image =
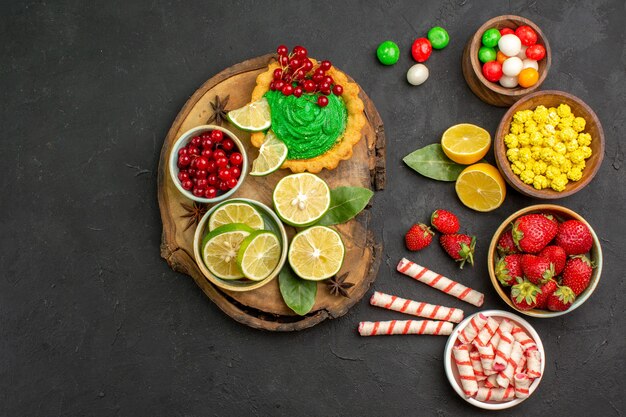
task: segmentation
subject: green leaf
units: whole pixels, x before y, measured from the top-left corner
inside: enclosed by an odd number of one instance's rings
[[[288,307],[301,316],[306,315],[312,308],[315,302],[317,290],[317,282],[301,279],[294,273],[289,265],[285,264],[279,275],[279,286],[282,297]]]
[[[422,175],[436,180],[445,181],[455,181],[466,166],[458,164],[448,158],[445,154],[440,144],[436,143],[419,149],[404,157],[403,160],[408,166]]]
[[[328,226],[344,223],[353,218],[364,209],[374,194],[370,189],[359,187],[342,186],[331,190],[331,203],[329,209],[321,219],[316,224]]]

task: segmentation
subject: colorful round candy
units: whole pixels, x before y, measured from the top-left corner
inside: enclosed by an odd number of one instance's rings
[[[529,46],[526,51],[526,57],[531,59],[534,60],[538,61],[544,58],[546,54],[546,50],[543,46],[539,44],[534,44],[536,45]]]
[[[414,64],[407,72],[407,81],[411,84],[416,86],[424,83],[428,79],[429,75],[429,71],[427,67],[423,64]]]
[[[501,64],[507,59],[510,57],[508,57],[500,51],[497,51],[496,60],[498,62]]]
[[[521,50],[521,41],[516,35],[512,34],[506,34],[499,39],[498,46],[499,50],[503,52],[506,56],[512,57],[516,56]]]
[[[521,72],[523,67],[523,63],[521,59],[517,57],[509,57],[502,65],[502,71],[504,75],[509,76],[517,76]]]
[[[482,44],[487,47],[492,48],[496,47],[501,36],[500,31],[499,32],[497,28],[492,28],[487,30],[483,33],[482,40]]]
[[[524,45],[522,45],[520,51],[516,56],[522,60],[526,58],[526,54],[525,54],[528,47]]]
[[[537,61],[527,58],[523,60],[523,68],[521,69],[532,68],[533,68],[538,71],[538,63]]]
[[[484,76],[488,81],[495,82],[499,81],[503,74],[502,69],[502,65],[496,61],[491,61],[484,64],[482,68],[482,72]]]
[[[518,84],[518,77],[514,76],[508,77],[510,76],[502,76],[499,81],[499,82],[503,87],[508,88],[513,88],[517,86]]]
[[[484,63],[496,60],[497,56],[495,49],[490,47],[484,46],[483,46],[479,49],[478,56],[479,60],[483,63]]]
[[[537,34],[530,26],[526,25],[518,26],[515,31],[515,35],[521,40],[522,45],[529,46],[536,44],[538,38]]]
[[[513,34],[515,33],[513,29],[506,27],[501,29],[500,28],[500,32],[501,36],[503,36],[507,34]]]
[[[427,38],[418,38],[413,42],[411,50],[412,56],[414,60],[420,63],[425,62],[430,56],[432,52],[432,46],[430,42]]]
[[[535,85],[538,81],[539,76],[538,71],[533,68],[526,68],[521,71],[518,76],[518,82],[521,87],[527,88]]]
[[[443,28],[439,26],[435,26],[428,31],[427,37],[431,44],[434,49],[443,49],[448,45],[449,41],[449,35],[447,31]]]
[[[384,65],[391,65],[395,64],[399,60],[400,52],[398,45],[394,42],[389,40],[383,42],[378,46],[377,51],[377,56],[380,62]]]

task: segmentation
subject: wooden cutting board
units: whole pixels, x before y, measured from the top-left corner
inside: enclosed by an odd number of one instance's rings
[[[336,227],[341,234],[346,246],[346,257],[340,274],[350,272],[346,280],[355,284],[349,291],[350,298],[331,295],[323,282],[318,283],[318,291],[314,308],[305,316],[298,316],[285,305],[280,294],[277,279],[261,288],[246,292],[233,292],[220,289],[208,281],[199,269],[194,259],[192,246],[194,227],[184,230],[187,225],[187,219],[181,216],[187,212],[180,204],[193,204],[176,189],[168,172],[168,159],[172,146],[178,137],[189,129],[205,124],[213,114],[212,104],[218,96],[223,100],[228,96],[227,110],[236,109],[248,103],[258,74],[264,71],[275,55],[269,54],[242,62],[224,70],[204,83],[188,100],[176,118],[166,137],[161,151],[158,175],[158,198],[163,226],[161,254],[173,270],[189,275],[209,298],[227,314],[239,322],[255,328],[276,331],[293,331],[310,327],[328,318],[336,318],[345,314],[349,308],[363,297],[376,277],[382,256],[382,245],[376,241],[370,227],[370,210],[366,209],[354,219]],[[354,148],[354,155],[350,160],[344,161],[333,171],[324,170],[319,174],[332,188],[343,185],[367,187],[374,190],[383,190],[385,182],[385,139],[382,121],[372,102],[361,89],[360,96],[364,103],[367,123],[362,132],[362,139]],[[271,196],[275,184],[291,171],[280,170],[268,176],[257,178],[248,176],[234,197],[244,197],[257,200],[271,207]],[[235,133],[244,142],[250,161],[254,160],[259,153],[250,143],[249,134],[224,121],[224,126]],[[287,226],[287,232],[290,237],[295,234],[295,230]]]

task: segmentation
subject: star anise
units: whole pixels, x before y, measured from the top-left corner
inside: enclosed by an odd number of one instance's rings
[[[327,280],[326,284],[329,289],[330,295],[338,296],[340,295],[347,298],[351,298],[348,294],[348,289],[354,286],[354,283],[346,282],[345,281],[349,273],[345,273],[338,277],[335,276]]]
[[[181,205],[187,212],[180,217],[188,218],[188,222],[184,230],[185,231],[191,227],[198,224],[203,215],[206,213],[207,209],[205,205],[198,203],[194,201],[192,206],[181,202]]]
[[[208,118],[207,124],[213,124],[221,125],[226,119],[228,110],[225,108],[228,103],[229,99],[229,94],[222,100],[217,94],[213,102],[210,103],[213,110],[213,114]]]

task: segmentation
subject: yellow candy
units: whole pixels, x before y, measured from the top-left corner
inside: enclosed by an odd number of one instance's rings
[[[533,168],[533,172],[537,175],[544,174],[546,171],[548,165],[543,161],[538,161],[534,163]]]
[[[528,184],[532,184],[535,176],[534,172],[532,170],[526,169],[521,173],[520,178],[524,183]]]
[[[508,149],[506,153],[507,157],[507,158],[510,162],[514,162],[518,160],[519,159],[519,155],[520,149],[516,148],[510,148],[512,149]]]
[[[542,189],[546,188],[549,186],[549,182],[547,178],[545,176],[541,175],[536,175],[533,180],[533,184],[534,188],[539,190]]]
[[[586,120],[584,118],[580,117],[575,117],[572,124],[572,128],[577,132],[582,132],[585,128],[586,124]]]
[[[586,133],[579,133],[577,138],[579,146],[589,146],[591,143],[592,139],[590,134]]]
[[[572,114],[571,111],[571,109],[569,105],[563,103],[558,106],[557,112],[560,117],[567,117]]]
[[[529,149],[531,149],[531,158],[534,160],[540,160],[542,147],[540,146],[533,146]]]
[[[579,164],[580,162],[584,162],[584,154],[582,150],[583,149],[577,149],[569,154],[569,158],[572,163],[575,164]]]
[[[558,192],[563,191],[568,182],[567,176],[565,174],[561,174],[552,180],[552,181],[550,185],[552,189]]]
[[[552,179],[553,180],[561,174],[560,170],[558,167],[551,165],[549,166],[548,166],[546,170],[545,175],[548,179]]]
[[[525,147],[525,148],[520,149],[519,158],[520,161],[525,163],[531,159],[531,152],[529,148]]]
[[[582,172],[580,169],[576,168],[571,168],[567,173],[567,178],[572,181],[579,181],[582,177]]]
[[[580,147],[580,149],[583,153],[584,157],[584,159],[588,159],[592,154],[592,149],[587,146],[584,146]]]
[[[518,135],[518,142],[521,147],[525,147],[529,145],[530,143],[530,135],[527,133],[522,133]]]
[[[536,123],[540,124],[545,123],[548,119],[548,110],[545,106],[541,105],[537,107],[533,113],[533,119]]]
[[[574,139],[574,140],[569,141],[565,144],[567,151],[571,153],[577,149],[579,145],[578,140]]]
[[[555,152],[561,155],[565,155],[567,152],[567,148],[565,144],[561,142],[557,143],[556,143],[553,148]]]
[[[518,143],[518,139],[517,135],[511,133],[506,135],[505,134],[504,140],[505,144],[509,149],[512,148],[518,148],[519,144]]]
[[[518,134],[523,133],[524,129],[524,125],[521,123],[514,123],[516,122],[512,123],[510,128],[510,132],[514,134]]]

